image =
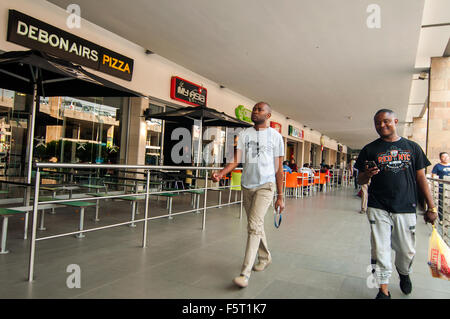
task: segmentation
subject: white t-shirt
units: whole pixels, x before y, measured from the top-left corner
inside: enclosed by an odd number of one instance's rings
[[[302,167],[300,170],[300,172],[304,173],[308,173],[309,176],[313,176],[314,174],[313,170],[310,168],[306,167]]]
[[[242,150],[242,160],[243,170],[241,182],[242,186],[246,188],[255,188],[269,182],[275,182],[275,157],[284,156],[284,144],[282,136],[277,131],[270,127],[262,130],[257,131],[253,126],[240,132],[237,145],[237,149]]]

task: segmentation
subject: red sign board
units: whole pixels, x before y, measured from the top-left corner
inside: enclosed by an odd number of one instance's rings
[[[173,76],[171,80],[171,95],[170,93],[171,98],[194,106],[206,106],[207,89],[201,86],[186,80],[179,77]]]
[[[270,127],[273,128],[281,134],[282,134],[281,131],[281,124],[273,121],[270,122]]]

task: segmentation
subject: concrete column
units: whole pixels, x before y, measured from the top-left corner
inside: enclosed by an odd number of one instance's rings
[[[304,161],[304,155],[305,149],[304,144],[306,143],[302,142],[301,141],[301,145],[299,145],[299,160],[297,164],[298,168],[299,168],[303,167]]]
[[[303,157],[304,159],[303,163],[310,163],[311,161],[310,155],[311,147],[311,142],[306,142],[305,140],[304,145],[304,150]]]
[[[426,143],[427,131],[427,127],[428,121],[427,114],[425,114],[425,116],[421,118],[422,117],[417,117],[413,118],[412,131],[412,135],[408,136],[408,139],[410,139],[419,144],[424,151],[425,152],[427,147]]]
[[[450,57],[437,57],[431,59],[430,79],[429,100],[427,146],[426,150],[427,156],[433,165],[439,162],[439,153],[441,152],[450,150]],[[433,166],[429,166],[427,172],[430,173]]]
[[[132,97],[131,100],[130,121],[129,134],[128,154],[128,159],[127,163],[131,165],[144,165],[145,163],[146,142],[147,132],[147,126],[144,117],[142,117],[144,110],[148,108],[148,99]]]

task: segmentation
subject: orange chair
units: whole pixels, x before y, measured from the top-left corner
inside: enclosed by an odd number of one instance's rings
[[[309,175],[308,173],[303,173],[303,188],[307,187],[307,194],[310,195],[311,195],[311,186],[313,186],[313,184],[310,180]]]
[[[298,188],[298,184],[297,177],[298,173],[294,172],[292,173],[286,173],[286,189],[292,189],[292,193],[291,197],[298,197],[297,192]]]
[[[319,172],[315,172],[314,175],[313,182],[313,186],[314,192],[317,192],[320,184],[320,174]]]

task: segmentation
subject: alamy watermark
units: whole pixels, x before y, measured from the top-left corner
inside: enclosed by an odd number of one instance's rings
[[[376,274],[379,270],[380,269],[378,265],[371,264],[370,266],[369,264],[366,270],[366,271],[370,273],[371,274],[367,277],[366,282],[367,287],[371,289],[377,288],[378,290],[380,287],[380,286],[377,279]]]
[[[66,271],[68,273],[72,273],[67,277],[66,284],[69,289],[77,288],[81,288],[81,269],[79,265],[75,264],[71,264],[67,266]]]
[[[176,164],[191,164],[206,163],[206,165],[215,164],[224,164],[233,163],[235,159],[235,149],[240,145],[239,149],[246,150],[242,152],[242,157],[238,159],[238,163],[259,163],[261,157],[268,154],[269,149],[275,149],[283,146],[280,145],[274,145],[270,134],[266,134],[266,139],[254,140],[250,140],[247,134],[240,142],[238,137],[243,128],[227,128],[226,144],[222,139],[220,131],[213,127],[207,127],[202,136],[202,141],[208,141],[207,145],[202,142],[200,158],[198,155],[199,143],[199,136],[195,136],[194,140],[189,129],[180,126],[172,131],[170,137],[172,141],[179,141],[171,147],[170,154],[172,162]],[[278,162],[275,160],[275,169],[278,170]]]
[[[371,4],[367,7],[366,12],[371,14],[367,17],[366,24],[369,29],[372,29],[377,28],[377,29],[381,28],[381,9],[379,5],[377,4]]]
[[[69,15],[66,21],[66,25],[71,29],[76,28],[81,28],[81,9],[79,5],[75,4],[71,4],[67,6],[66,11]]]

